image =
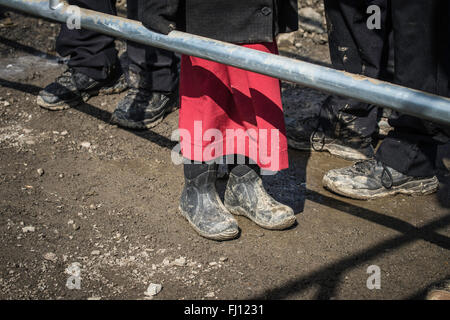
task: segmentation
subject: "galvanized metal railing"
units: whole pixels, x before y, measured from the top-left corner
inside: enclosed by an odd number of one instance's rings
[[[400,112],[443,124],[450,125],[450,99],[358,75],[348,73],[289,58],[261,52],[235,45],[177,31],[173,31],[168,35],[164,35],[150,31],[139,22],[90,10],[80,9],[80,17],[81,27],[113,36],[164,49],[215,61],[236,67],[300,84],[305,86],[335,94],[390,108]],[[66,3],[58,0],[0,0],[0,5],[35,15],[64,23],[70,19],[73,12]]]

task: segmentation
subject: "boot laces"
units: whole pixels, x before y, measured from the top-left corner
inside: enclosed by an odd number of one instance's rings
[[[323,105],[320,109],[318,117],[319,119],[317,126],[313,132],[310,137],[310,142],[313,150],[317,152],[319,152],[323,151],[326,143],[326,136],[325,131],[321,123],[322,114],[324,106]],[[334,129],[334,133],[333,135],[337,136],[339,131],[341,130],[340,126],[342,115],[343,114],[339,113],[335,114],[331,107],[327,104],[325,104],[325,108],[327,108],[328,112],[334,117],[333,122],[337,124],[335,128]],[[320,146],[318,149],[316,146],[316,142],[320,142]],[[323,134],[321,136],[317,138],[318,133],[319,133]]]
[[[356,162],[354,165],[354,169],[359,173],[361,173],[365,175],[369,174],[373,171],[373,167],[377,165],[376,160],[372,159],[368,160],[365,160]]]
[[[383,170],[381,176],[381,182],[383,186],[387,189],[391,189],[392,188],[394,183],[392,174],[391,173],[386,166],[382,163],[381,163]],[[385,177],[386,175],[388,179],[388,182],[386,182]]]
[[[59,84],[64,86],[68,84],[70,84],[74,85],[73,79],[73,75],[74,73],[73,69],[69,68],[58,77],[57,78],[55,82]]]

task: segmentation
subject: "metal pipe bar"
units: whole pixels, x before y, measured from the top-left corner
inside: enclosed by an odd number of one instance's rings
[[[60,6],[62,4],[60,0],[49,0],[49,7],[53,10],[57,9],[59,5]]]
[[[319,90],[390,108],[400,112],[443,124],[450,125],[450,99],[366,77],[348,73],[289,58],[261,52],[243,47],[214,40],[177,31],[173,31],[168,35],[164,35],[150,31],[139,22],[90,10],[81,9],[81,27],[101,33],[180,53],[194,56],[214,61],[296,83]],[[37,16],[43,17],[64,23],[70,19],[73,12],[65,2],[42,0],[0,0],[1,5]]]

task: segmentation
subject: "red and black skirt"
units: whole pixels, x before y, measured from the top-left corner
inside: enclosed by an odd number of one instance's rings
[[[272,171],[277,171],[288,168],[288,158],[286,133],[281,98],[280,83],[278,79],[198,58],[184,55],[182,59],[180,82],[180,108],[179,125],[182,155],[189,160],[206,162],[233,155],[239,155],[247,157],[264,169]],[[256,44],[243,44],[244,47],[269,53],[278,54],[276,43],[260,43]]]

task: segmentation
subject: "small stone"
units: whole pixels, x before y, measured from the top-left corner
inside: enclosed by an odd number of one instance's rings
[[[214,298],[215,297],[215,293],[214,292],[211,292],[207,293],[205,297],[208,298]]]
[[[62,136],[64,136],[68,135],[68,131],[66,130],[63,131],[59,134]]]
[[[87,149],[91,147],[91,143],[89,142],[85,142],[87,141],[83,142],[79,145],[83,148],[86,148]]]
[[[217,262],[211,262],[210,261],[209,266],[216,266],[217,264]]]
[[[180,257],[180,258],[175,260],[173,263],[174,265],[179,266],[181,267],[186,265],[186,259],[184,257]]]
[[[99,256],[101,254],[99,250],[95,250],[91,252],[91,255]]]
[[[170,260],[167,258],[165,258],[162,263],[164,266],[169,266],[170,264]]]
[[[44,170],[42,168],[38,168],[40,169],[37,169],[37,172],[39,176],[45,175],[43,174],[45,173]]]
[[[228,261],[228,257],[222,257],[218,260],[220,260],[220,262],[224,262]]]
[[[30,139],[29,140],[25,140],[25,144],[30,145],[35,145],[36,142],[34,140]]]
[[[160,284],[155,284],[153,283],[149,285],[147,289],[144,293],[144,295],[151,297],[156,295],[160,293],[162,289],[162,285]]]
[[[55,253],[50,252],[43,254],[43,258],[48,261],[54,262],[55,263],[58,259]]]
[[[280,46],[284,46],[288,47],[294,45],[295,39],[295,34],[289,34],[285,33],[287,34],[280,34],[277,39],[279,47]]]
[[[35,227],[31,226],[26,226],[28,227],[23,227],[22,230],[23,233],[35,232]]]

